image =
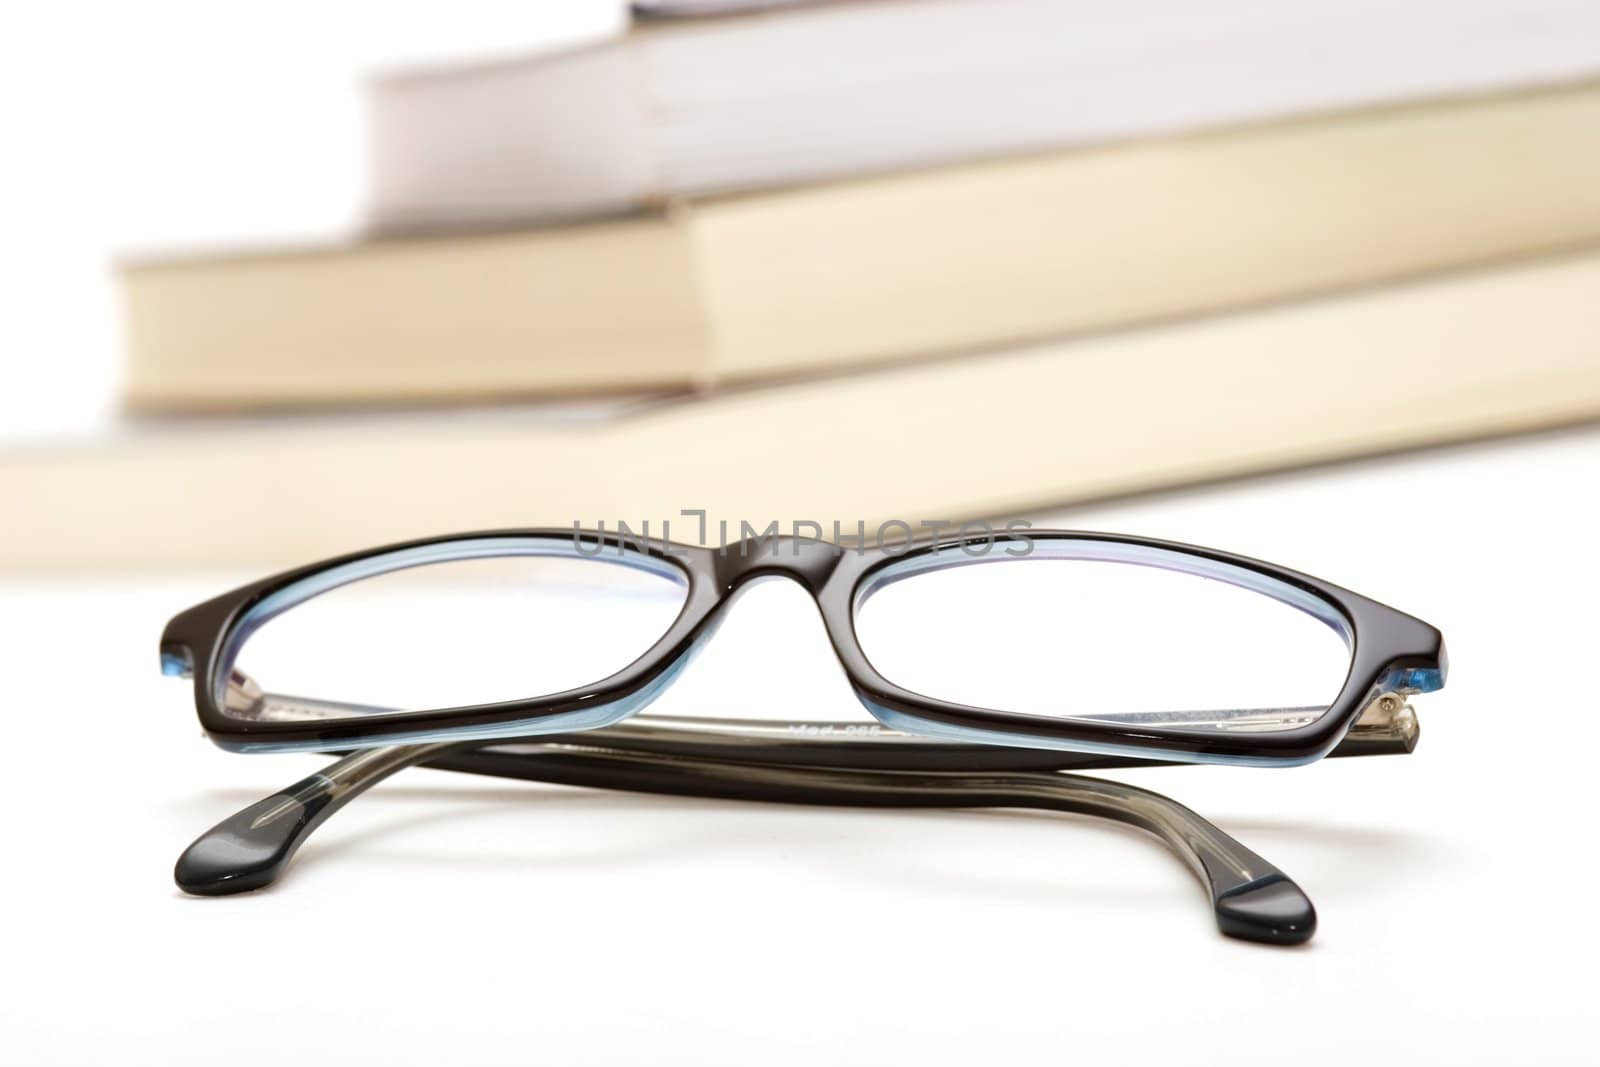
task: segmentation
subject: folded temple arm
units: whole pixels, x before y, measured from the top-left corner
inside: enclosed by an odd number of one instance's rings
[[[503,743],[402,745],[359,751],[232,816],[201,836],[180,858],[175,873],[179,886],[191,894],[220,895],[257,889],[275,882],[308,835],[339,807],[401,769],[420,764],[457,771],[582,786],[692,796],[867,807],[1023,807],[1101,816],[1140,827],[1161,839],[1187,862],[1208,890],[1218,926],[1233,937],[1293,944],[1309,939],[1316,921],[1309,899],[1281,872],[1187,808],[1158,794],[1119,783],[1066,774],[1064,770],[1140,765],[1138,760],[926,740],[867,725],[654,717],[637,719],[594,732]],[[1414,721],[1391,710],[1348,737],[1334,755],[1409,751],[1415,739]]]
[[[1292,729],[1314,721],[1327,712],[1326,706],[1299,706],[1148,711],[1101,712],[1077,716],[1086,720],[1133,725],[1238,733]],[[234,669],[226,686],[224,699],[229,715],[244,721],[301,722],[320,720],[350,720],[395,714],[395,707],[321,699],[263,690],[249,675]],[[1386,694],[1364,712],[1353,734],[1367,734],[1374,740],[1387,733],[1389,741],[1405,741],[1405,752],[1415,740],[1415,719],[1395,713],[1408,710],[1398,695]],[[848,736],[862,737],[873,730],[900,737],[896,732],[876,724],[789,723],[768,725],[765,729],[784,731],[786,741],[819,732],[816,728],[834,727]],[[705,729],[723,732],[758,725],[749,720],[674,720],[679,725],[697,724]],[[1146,764],[1153,761],[1130,759],[1098,766]],[[1372,754],[1368,747],[1359,754]]]

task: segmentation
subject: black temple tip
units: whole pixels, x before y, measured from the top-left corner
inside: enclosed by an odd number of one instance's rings
[[[1308,942],[1316,930],[1316,913],[1311,901],[1295,883],[1284,876],[1275,875],[1242,886],[1217,899],[1216,918],[1221,932],[1232,937],[1271,944],[1296,945]]]
[[[306,804],[292,795],[278,794],[261,801],[219,823],[192,843],[178,859],[173,876],[179,888],[189,894],[209,896],[228,895],[260,889],[276,880],[316,822]]]

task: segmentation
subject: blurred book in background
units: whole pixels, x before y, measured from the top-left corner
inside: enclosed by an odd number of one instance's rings
[[[535,61],[384,78],[372,86],[377,169],[369,238],[332,247],[130,262],[121,270],[128,334],[127,408],[158,417],[96,443],[0,456],[0,497],[15,508],[0,539],[0,566],[286,561],[444,529],[670,519],[691,508],[737,523],[966,519],[1598,417],[1600,410],[1600,14],[1593,5],[1553,0],[1347,4],[1317,12],[1233,0],[1201,10],[1170,0],[1127,4],[867,0],[678,19],[679,3],[619,40]],[[389,412],[473,402],[482,410]],[[570,397],[623,396],[574,409]]]
[[[303,252],[139,263],[124,269],[129,346],[128,405],[142,412],[497,400],[566,393],[688,388],[871,366],[1224,309],[1600,241],[1600,83],[1569,88],[1345,114],[730,197],[676,202],[669,210],[573,226],[383,241]]]
[[[417,71],[381,79],[371,93],[372,222],[379,232],[402,232],[620,212],[682,196],[697,197],[1367,106],[1542,85],[1584,76],[1600,64],[1600,6],[1589,0],[1358,0],[1319,4],[1173,0],[879,0],[808,5],[713,18],[653,20],[610,42],[521,62]],[[645,6],[679,12],[714,6],[682,2]],[[717,10],[768,6],[746,2],[714,4]]]
[[[600,412],[580,421],[506,408],[449,416],[255,420],[222,430],[177,424],[81,447],[0,456],[0,493],[11,512],[0,543],[0,567],[240,564],[283,564],[397,539],[455,529],[650,523],[651,535],[697,540],[696,523],[683,510],[702,509],[714,524],[831,523],[960,521],[1349,457],[1575,422],[1600,415],[1600,251],[1186,322],[1128,330],[973,359],[953,359],[825,380],[726,392],[706,399]]]

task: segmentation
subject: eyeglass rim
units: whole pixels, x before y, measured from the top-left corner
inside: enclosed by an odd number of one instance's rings
[[[1256,765],[1296,765],[1320,759],[1335,747],[1367,706],[1386,693],[1412,694],[1442,688],[1448,669],[1440,631],[1414,617],[1309,575],[1251,558],[1195,545],[1125,534],[1029,528],[1008,536],[1046,542],[1092,542],[1152,551],[1250,573],[1308,595],[1346,620],[1352,657],[1344,685],[1326,712],[1307,725],[1272,732],[1232,733],[1041,716],[940,701],[892,684],[872,666],[855,636],[855,609],[862,587],[925,555],[971,546],[986,538],[957,535],[911,539],[901,544],[854,548],[802,537],[753,538],[718,549],[589,530],[530,528],[452,533],[384,545],[311,563],[243,585],[174,616],[161,635],[163,672],[192,677],[196,710],[203,730],[216,745],[235,751],[313,750],[438,740],[484,740],[596,729],[634,715],[664,690],[711,635],[727,604],[754,578],[779,574],[800,582],[815,598],[831,642],[857,697],[873,716],[896,730],[952,740],[1152,759]],[[434,563],[480,555],[484,541],[507,540],[578,544],[678,570],[689,585],[680,614],[656,643],[628,666],[588,686],[535,698],[434,710],[398,712],[330,722],[248,721],[225,714],[217,697],[230,641],[253,609],[278,592],[349,565],[427,549]]]

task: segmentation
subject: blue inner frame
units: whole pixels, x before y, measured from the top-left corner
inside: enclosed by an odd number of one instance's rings
[[[1217,580],[1262,595],[1307,614],[1331,628],[1353,654],[1354,625],[1338,607],[1314,593],[1265,573],[1218,560],[1159,547],[1088,538],[1035,538],[1027,555],[975,555],[954,544],[899,559],[871,573],[857,588],[852,603],[852,618],[873,595],[893,584],[923,574],[970,565],[1000,565],[1041,560],[1071,560],[1125,563]],[[1314,762],[1320,755],[1298,760],[1259,756],[1218,756],[1110,742],[1064,741],[1038,735],[947,724],[887,707],[858,692],[857,696],[872,715],[887,726],[903,732],[960,742],[1064,750],[1107,755],[1228,765],[1291,766]],[[1106,717],[1079,716],[1084,721],[1117,721]],[[1319,718],[1331,709],[1330,705],[1320,708]]]
[[[1028,555],[1012,559],[971,555],[956,544],[903,557],[870,573],[855,590],[852,613],[882,588],[914,576],[954,567],[1045,559],[1128,563],[1218,580],[1263,595],[1312,616],[1331,628],[1350,649],[1355,644],[1352,623],[1336,606],[1316,594],[1265,573],[1218,560],[1157,547],[1085,538],[1036,538]],[[346,584],[391,572],[431,564],[486,558],[525,556],[575,558],[626,566],[669,579],[687,589],[688,573],[669,559],[635,551],[584,551],[574,538],[496,537],[434,543],[358,560],[302,579],[264,597],[239,618],[219,656],[213,684],[217,705],[224,708],[227,680],[242,646],[261,626],[295,606]],[[500,723],[388,734],[370,744],[489,740],[583,731],[611,725],[638,713],[671,685],[709,640],[716,626],[709,626],[661,675],[629,697],[566,713]],[[942,724],[877,704],[858,691],[858,698],[873,717],[892,729],[931,738],[1014,747],[1050,748],[1139,758],[1236,765],[1298,765],[1318,758],[1288,760],[1250,756],[1225,757],[1116,743],[1070,742],[1012,732]],[[244,752],[324,750],[327,742],[265,740],[223,743],[229,750]],[[1438,688],[1436,678],[1408,679],[1416,689]]]
[[[357,560],[301,579],[266,596],[248,609],[233,627],[219,655],[212,682],[214,702],[226,713],[226,691],[229,677],[245,643],[266,623],[308,600],[354,582],[420,566],[477,559],[523,557],[573,558],[595,563],[624,566],[666,578],[687,591],[689,574],[670,560],[636,551],[584,551],[575,538],[497,537],[433,543]],[[597,728],[627,718],[655,698],[686,664],[686,655],[650,684],[629,698],[573,712],[510,723],[393,735],[381,743],[509,737]],[[263,741],[225,744],[232,751],[274,751],[326,749],[326,743]]]

